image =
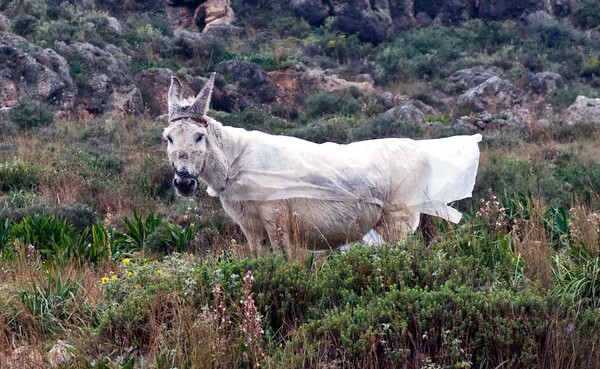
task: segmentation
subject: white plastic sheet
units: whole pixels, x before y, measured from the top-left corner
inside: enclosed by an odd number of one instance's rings
[[[301,198],[372,203],[387,208],[403,208],[415,214],[424,213],[439,216],[453,222],[460,222],[461,214],[446,204],[471,196],[478,167],[480,134],[469,136],[457,136],[433,140],[389,139],[370,140],[343,145],[332,143],[317,144],[291,137],[271,135],[256,131],[249,131],[223,125],[223,146],[230,165],[230,169],[225,190],[220,194],[231,200],[243,201],[252,200],[262,201]]]

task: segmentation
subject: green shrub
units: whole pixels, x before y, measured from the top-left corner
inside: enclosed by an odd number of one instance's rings
[[[262,110],[257,110],[247,109],[243,111],[229,114],[212,113],[214,117],[225,124],[250,130],[258,130],[273,134],[282,134],[288,129],[292,127],[292,125],[283,119],[275,117]]]
[[[60,263],[67,261],[73,256],[72,251],[75,246],[75,235],[73,226],[64,221],[60,220],[55,217],[47,217],[38,215],[34,215],[25,218],[11,228],[11,232],[14,238],[20,241],[22,245],[31,245],[40,255],[45,260],[51,260],[55,262]]]
[[[35,17],[31,15],[26,14],[24,15],[20,15],[14,18],[12,22],[12,28],[13,32],[19,35],[24,36],[30,35],[34,33],[38,26],[39,21]]]
[[[123,219],[125,227],[125,232],[118,232],[114,234],[119,240],[119,241],[130,245],[130,251],[143,250],[145,247],[148,236],[152,234],[162,223],[162,215],[151,212],[144,218],[140,217],[134,210],[133,219],[126,217]]]
[[[354,141],[392,137],[407,138],[418,138],[422,137],[423,131],[420,125],[409,122],[403,119],[395,119],[384,115],[380,115],[362,127],[354,129],[351,133],[352,140]]]
[[[586,29],[591,29],[600,26],[600,2],[593,0],[585,0],[580,3],[576,5],[572,15],[572,18],[576,26],[582,27]]]
[[[4,192],[24,190],[30,190],[34,188],[38,185],[38,171],[32,164],[15,159],[13,161],[0,164],[0,191]]]
[[[360,110],[360,106],[359,102],[353,94],[351,90],[347,92],[318,92],[315,94],[308,97],[305,106],[307,116],[313,118],[317,118],[332,114],[339,115],[348,115],[356,113]]]
[[[42,102],[25,98],[21,98],[11,109],[9,112],[9,118],[17,127],[28,129],[28,128],[48,126],[54,122],[54,113],[51,107]]]
[[[8,249],[10,245],[12,245],[13,236],[10,231],[13,223],[10,219],[6,219],[0,223],[0,259],[4,253],[4,251]]]
[[[349,117],[333,117],[324,121],[319,121],[300,129],[296,129],[289,132],[290,135],[306,140],[317,143],[331,142],[344,144],[349,142],[350,134],[348,127],[350,125],[347,123],[353,119]]]
[[[59,274],[55,275],[48,273],[46,281],[41,281],[37,282],[20,292],[20,300],[25,309],[38,321],[43,331],[49,333],[56,333],[60,330],[63,331],[71,326],[77,326],[80,321],[76,310],[81,310],[77,300],[78,291],[82,286],[77,282],[68,278],[64,278]]]
[[[164,254],[170,254],[174,252],[181,253],[188,251],[197,234],[200,230],[200,226],[198,224],[194,224],[183,227],[176,224],[163,223],[149,235],[146,244],[146,249],[152,252]]]
[[[582,34],[568,23],[552,18],[536,17],[527,26],[530,32],[532,32],[532,38],[542,45],[550,49],[563,49],[580,42],[583,40]]]
[[[87,205],[81,204],[70,205],[62,204],[54,206],[41,203],[36,204],[20,208],[11,207],[0,210],[0,222],[8,219],[14,222],[19,222],[29,216],[39,215],[49,217],[55,217],[72,225],[76,230],[81,231],[91,226],[98,221],[99,215],[92,210]]]

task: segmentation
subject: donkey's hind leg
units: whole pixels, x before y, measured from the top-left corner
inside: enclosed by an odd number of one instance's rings
[[[418,224],[419,218],[419,213],[413,213],[404,208],[388,209],[384,208],[380,220],[376,226],[376,230],[383,238],[387,242],[391,242],[405,238],[413,232],[414,227]]]

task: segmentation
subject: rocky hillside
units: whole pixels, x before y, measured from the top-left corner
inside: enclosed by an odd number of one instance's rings
[[[74,0],[68,1],[0,0],[0,107],[6,125],[12,108],[36,100],[44,103],[43,108],[67,118],[83,118],[100,115],[162,115],[166,110],[166,92],[171,74],[182,77],[190,95],[201,88],[209,72],[219,72],[213,107],[219,117],[231,124],[278,133],[283,132],[318,141],[332,140],[340,142],[385,136],[433,136],[506,127],[531,133],[552,124],[600,123],[600,102],[597,90],[600,80],[600,4],[593,0],[538,0],[516,1],[474,0],[437,1],[413,0],[370,1],[275,0],[181,0],[153,1]]]

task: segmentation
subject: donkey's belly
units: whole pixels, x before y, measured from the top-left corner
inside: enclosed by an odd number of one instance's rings
[[[378,223],[381,216],[381,207],[377,205],[360,203],[309,199],[290,199],[289,204],[292,236],[297,238],[310,249],[329,249],[336,248],[349,242],[358,240]]]

